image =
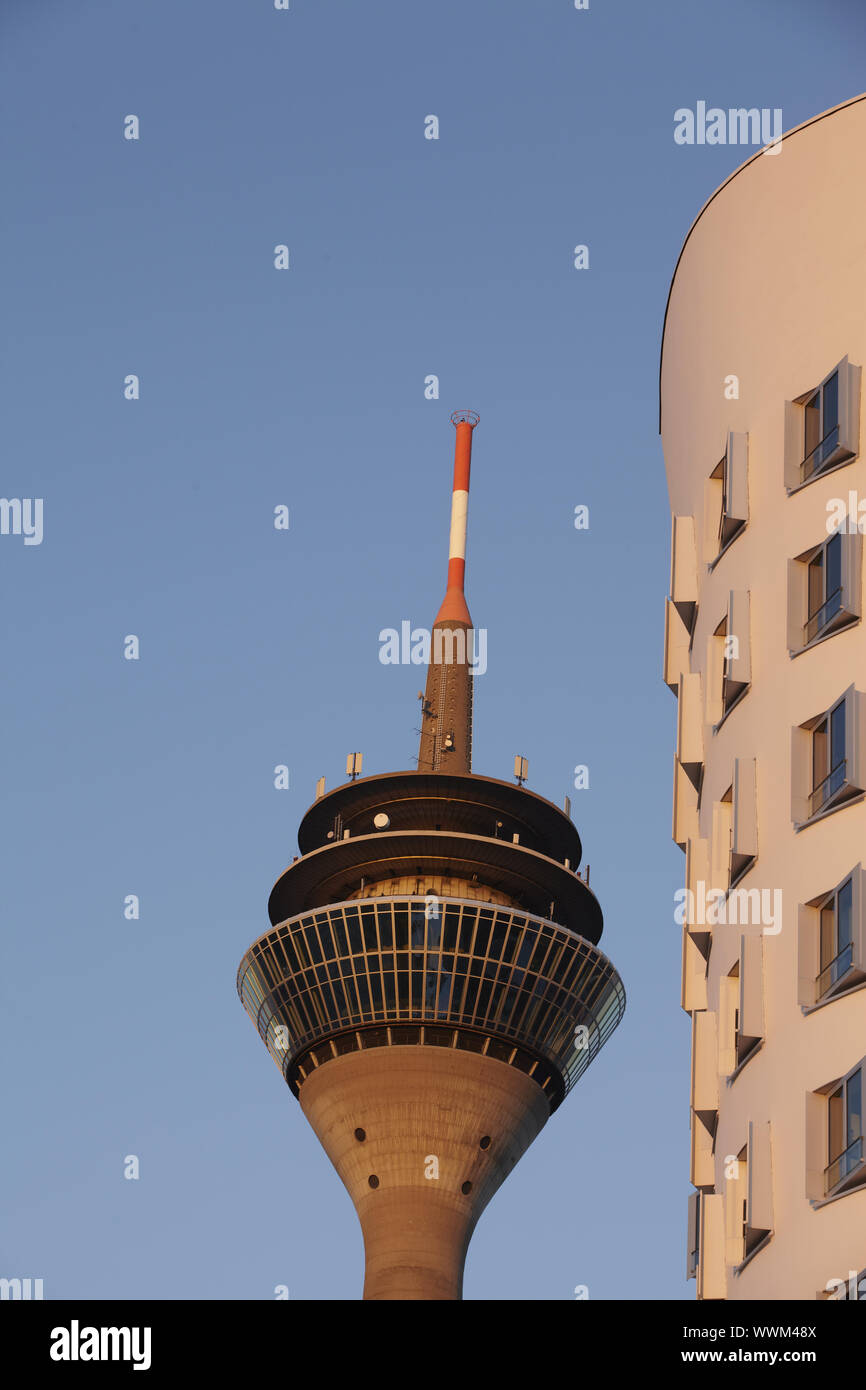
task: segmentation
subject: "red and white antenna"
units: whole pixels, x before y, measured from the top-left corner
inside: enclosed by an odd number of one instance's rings
[[[447,588],[433,626],[430,661],[423,700],[418,765],[418,772],[450,772],[467,775],[471,772],[473,682],[471,678],[470,642],[472,638],[472,622],[464,593],[469,488],[473,430],[479,422],[479,415],[470,409],[453,412],[451,419],[456,429]]]
[[[470,409],[453,412],[451,419],[456,428],[456,434],[449,548],[447,591],[435,621],[461,622],[471,626],[471,619],[465,597],[466,544],[471,461],[472,433],[479,422],[479,415]]]

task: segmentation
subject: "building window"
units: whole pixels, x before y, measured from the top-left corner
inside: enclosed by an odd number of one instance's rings
[[[738,961],[726,975],[719,979],[719,1046],[718,1065],[720,1076],[729,1075],[735,1071],[737,1066],[737,1041],[739,1029],[739,997],[740,989]]]
[[[855,456],[859,448],[859,409],[860,369],[852,365],[845,356],[818,385],[793,401],[786,403],[785,472],[789,492],[810,482],[823,473]]]
[[[752,758],[736,758],[734,764],[734,772],[731,792],[732,808],[729,877],[729,887],[733,888],[753,866],[758,854],[757,833],[756,760]]]
[[[736,1066],[741,1066],[760,1046],[764,1037],[763,978],[763,939],[761,935],[750,934],[741,937],[740,956],[737,975],[738,983],[738,993],[734,1035]]]
[[[758,852],[757,832],[756,769],[755,759],[739,758],[734,761],[733,782],[713,808],[711,873],[715,882],[728,893],[754,865]]]
[[[696,1278],[699,1264],[700,1236],[700,1216],[701,1212],[700,1193],[696,1192],[689,1196],[688,1220],[687,1279]]]
[[[725,1176],[726,1254],[726,1262],[735,1267],[740,1266],[746,1255],[746,1236],[748,1216],[748,1147],[744,1145],[736,1155],[731,1154],[726,1157]]]
[[[750,628],[750,595],[748,590],[729,591],[727,612],[708,639],[706,676],[707,682],[706,719],[717,729],[748,689],[751,683]]]
[[[804,416],[805,454],[801,469],[802,480],[806,481],[816,473],[820,472],[838,448],[839,440],[839,373],[836,369],[804,403]]]
[[[841,569],[841,537],[837,532],[819,548],[807,565],[807,589],[808,593],[807,618],[804,628],[804,646],[827,628],[828,624],[838,615],[841,607],[842,586]]]
[[[820,894],[799,908],[799,944],[798,1001],[808,1007],[828,1001],[842,992],[859,985],[866,980],[866,933],[863,916],[862,868],[858,863],[832,891]]]
[[[809,549],[788,564],[788,645],[790,654],[794,656],[812,644],[858,621],[861,615],[862,540],[858,529],[843,526],[818,545]]]
[[[716,547],[719,556],[745,528],[749,517],[748,496],[748,434],[731,432],[727,436],[726,452],[711,474],[707,487],[707,528],[706,545]]]
[[[673,515],[672,520],[670,598],[687,632],[691,635],[696,619],[698,594],[695,526],[694,517]]]
[[[723,708],[725,715],[745,692],[751,683],[750,646],[750,608],[749,591],[730,591],[728,611],[725,628],[724,664],[723,671]]]
[[[687,1278],[696,1278],[696,1293],[699,1300],[712,1299],[721,1300],[726,1297],[724,1199],[722,1194],[695,1192],[689,1198],[688,1242],[687,1247]]]
[[[862,1113],[863,1066],[861,1061],[827,1096],[827,1135],[829,1162],[825,1170],[825,1195],[831,1196],[859,1184],[866,1176],[866,1167],[864,1163]]]
[[[792,818],[797,828],[862,796],[866,788],[866,697],[852,686],[830,709],[792,730]]]
[[[749,924],[748,919],[752,910],[759,904],[760,891],[740,889],[730,895],[727,903],[728,923],[755,927],[741,936],[739,957],[730,970],[719,982],[719,1073],[732,1075],[760,1048],[765,1036],[763,994],[763,941],[756,923]]]
[[[682,768],[698,792],[701,786],[704,754],[703,750],[704,716],[700,674],[687,672],[680,676],[678,687],[677,734],[677,757]]]
[[[816,723],[812,731],[812,788],[810,794],[810,815],[814,815],[826,808],[845,791],[847,778],[846,732],[845,703],[844,699]]]
[[[819,911],[820,933],[820,973],[817,980],[817,995],[820,999],[835,991],[848,980],[853,968],[853,881],[850,877],[822,904]]]
[[[765,1122],[750,1122],[748,1141],[736,1156],[731,1155],[726,1161],[726,1186],[727,1262],[735,1267],[741,1266],[754,1255],[772,1233],[772,1174],[769,1124]]]

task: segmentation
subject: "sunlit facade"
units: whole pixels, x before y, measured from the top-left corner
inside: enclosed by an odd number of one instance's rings
[[[855,1298],[866,1259],[866,1177],[862,1101],[866,1046],[866,673],[862,524],[866,525],[866,467],[863,456],[862,368],[865,360],[866,194],[861,168],[866,139],[866,98],[860,97],[789,132],[775,152],[753,156],[711,197],[686,238],[671,287],[664,332],[661,373],[661,429],[673,521],[670,596],[666,605],[664,678],[678,700],[672,835],[685,853],[685,890],[677,917],[683,936],[682,1000],[692,1026],[690,1198],[687,1223],[687,1271],[706,1300]]]

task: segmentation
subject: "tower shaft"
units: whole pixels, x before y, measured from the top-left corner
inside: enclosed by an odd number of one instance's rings
[[[363,1231],[366,1268],[364,1295],[365,1300],[460,1300],[468,1244],[480,1214],[549,1118],[549,1103],[535,1080],[494,1058],[447,1047],[373,1048],[342,1056],[313,1073],[300,1089],[301,1106],[353,1200]]]

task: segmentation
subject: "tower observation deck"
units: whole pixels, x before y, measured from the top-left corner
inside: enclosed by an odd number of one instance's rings
[[[237,980],[240,999],[353,1199],[363,1230],[366,1258],[365,1299],[460,1299],[466,1250],[479,1214],[623,1017],[626,997],[618,973],[597,945],[602,932],[602,909],[578,872],[582,850],[578,833],[567,814],[525,787],[472,773],[472,624],[464,593],[466,527],[472,435],[479,418],[467,410],[451,416],[457,431],[447,591],[432,630],[417,770],[359,778],[319,797],[303,816],[298,833],[300,856],[277,880],[267,904],[271,926],[244,954]]]

